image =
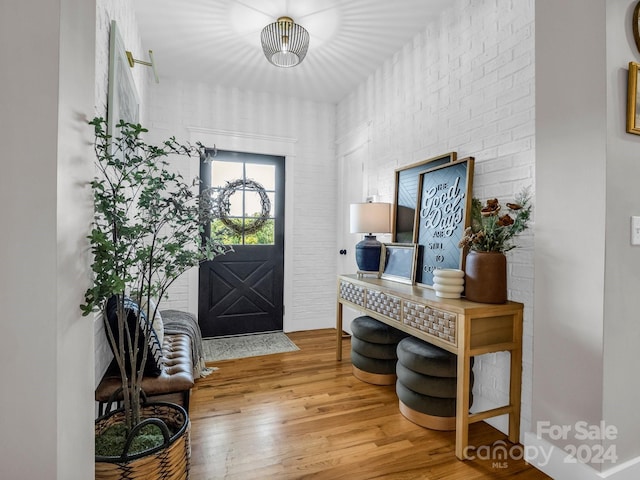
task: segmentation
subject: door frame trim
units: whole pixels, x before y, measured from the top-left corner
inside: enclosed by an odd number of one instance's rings
[[[190,143],[200,142],[206,147],[232,151],[279,156],[285,157],[285,197],[284,256],[283,301],[283,332],[295,331],[292,319],[286,314],[292,310],[285,307],[292,304],[293,292],[293,255],[295,239],[293,233],[295,225],[293,206],[293,194],[297,139],[293,138],[254,134],[248,132],[211,129],[202,127],[188,126],[189,138]],[[198,312],[198,268],[196,267],[188,271],[188,299],[189,311]],[[200,171],[199,158],[191,158],[189,166],[189,178],[199,176]]]

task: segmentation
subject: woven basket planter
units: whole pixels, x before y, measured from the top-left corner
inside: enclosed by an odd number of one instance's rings
[[[187,480],[189,476],[191,449],[190,448],[190,423],[187,413],[181,406],[163,402],[158,402],[142,406],[142,418],[159,418],[177,433],[167,439],[163,445],[140,453],[129,455],[125,452],[121,457],[95,457],[95,480],[120,479],[134,480],[138,479],[171,480]],[[120,409],[97,419],[95,423],[95,434],[98,435],[111,425],[123,422],[124,412]]]

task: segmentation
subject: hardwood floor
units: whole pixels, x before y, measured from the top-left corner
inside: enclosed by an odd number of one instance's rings
[[[191,480],[306,479],[356,480],[383,479],[440,479],[459,480],[516,478],[526,480],[548,479],[546,475],[520,460],[457,460],[454,453],[455,433],[432,431],[413,424],[400,414],[394,386],[375,386],[358,381],[351,373],[350,342],[345,339],[342,363],[335,360],[335,329],[289,333],[301,351],[212,363],[219,369],[206,378],[198,380],[192,392],[190,409],[192,454]],[[483,422],[471,425],[470,445],[489,445],[505,439],[504,435]]]

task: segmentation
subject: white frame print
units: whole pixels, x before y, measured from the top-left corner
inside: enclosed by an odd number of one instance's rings
[[[417,255],[417,245],[410,243],[383,243],[381,267],[381,278],[411,285],[415,284],[415,275]]]
[[[109,61],[108,98],[107,121],[108,134],[114,135],[115,131],[115,126],[122,120],[128,123],[139,123],[139,99],[133,77],[126,54],[124,43],[119,33],[117,26],[116,21],[111,21]]]

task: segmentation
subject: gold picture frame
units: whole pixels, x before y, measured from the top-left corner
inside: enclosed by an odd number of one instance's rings
[[[412,243],[414,235],[415,212],[418,189],[419,174],[428,169],[448,163],[456,161],[457,157],[457,152],[450,152],[445,154],[434,157],[396,169],[395,174],[395,188],[394,205],[392,225],[392,238],[394,242],[401,243]]]
[[[640,64],[633,62],[629,62],[628,85],[627,108],[627,126],[626,130],[628,133],[640,135],[640,98],[638,90],[639,81],[638,76],[640,72]]]

